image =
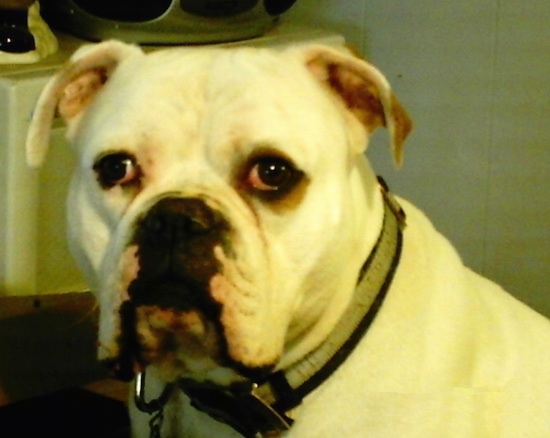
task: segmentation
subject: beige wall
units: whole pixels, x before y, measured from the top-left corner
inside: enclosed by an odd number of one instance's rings
[[[377,135],[368,153],[378,171],[384,175],[394,190],[412,200],[427,212],[438,228],[454,242],[468,265],[505,286],[510,292],[550,316],[550,2],[546,0],[417,0],[410,2],[391,0],[299,0],[289,15],[290,20],[322,25],[339,31],[383,70],[415,121],[415,131],[408,142],[404,170],[393,171],[383,135]]]

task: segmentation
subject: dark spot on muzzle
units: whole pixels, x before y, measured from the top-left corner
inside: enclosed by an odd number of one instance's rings
[[[137,221],[133,242],[138,247],[137,254],[139,265],[138,277],[130,284],[128,292],[131,300],[135,305],[152,305],[179,310],[198,309],[210,316],[217,317],[219,313],[219,306],[211,298],[209,292],[210,279],[220,270],[219,262],[214,255],[214,247],[223,245],[229,226],[220,214],[208,206],[203,200],[196,198],[167,197],[159,201],[142,217]]]

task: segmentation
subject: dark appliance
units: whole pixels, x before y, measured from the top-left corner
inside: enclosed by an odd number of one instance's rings
[[[272,27],[280,16],[294,4],[297,0],[40,0],[43,18],[53,27],[92,41],[97,41],[114,38],[128,42],[146,44],[202,44],[234,41],[252,38],[262,35]]]

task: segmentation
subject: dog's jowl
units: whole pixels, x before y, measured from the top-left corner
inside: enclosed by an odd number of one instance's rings
[[[98,355],[119,377],[136,382],[136,397],[129,402],[134,437],[338,437],[550,437],[550,323],[497,286],[466,268],[450,244],[411,203],[393,196],[363,155],[371,133],[381,126],[387,129],[395,165],[403,164],[403,144],[413,125],[382,74],[370,64],[341,50],[315,45],[276,50],[245,48],[173,48],[146,54],[136,46],[110,41],[82,47],[47,85],[38,102],[28,134],[27,154],[30,165],[39,166],[46,156],[51,121],[58,112],[67,125],[67,137],[77,157],[67,208],[69,242],[75,257],[97,297],[100,308]]]

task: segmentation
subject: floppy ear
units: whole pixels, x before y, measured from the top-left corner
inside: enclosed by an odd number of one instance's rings
[[[115,41],[107,41],[102,43],[84,46],[75,52],[65,67],[52,77],[43,90],[36,104],[29,127],[26,144],[27,163],[33,167],[38,167],[43,163],[49,144],[49,139],[52,122],[57,112],[67,124],[67,130],[71,131],[94,98],[103,87],[122,60],[130,56],[144,54],[137,46],[130,45]]]
[[[407,113],[392,92],[389,84],[384,76],[372,65],[348,52],[339,51],[325,46],[312,46],[301,49],[307,67],[319,81],[326,86],[341,99],[349,111],[359,120],[369,134],[380,126],[386,126],[390,136],[394,163],[397,167],[401,167],[403,160],[403,142],[412,128],[412,123]]]

